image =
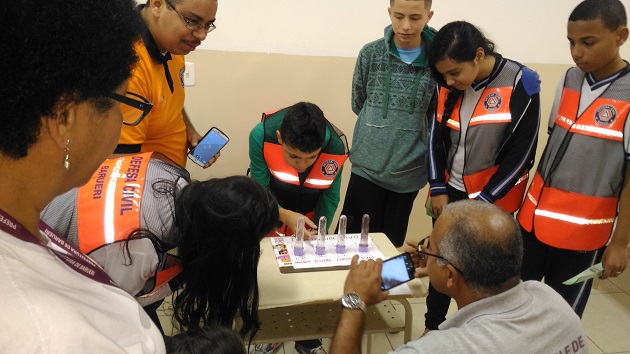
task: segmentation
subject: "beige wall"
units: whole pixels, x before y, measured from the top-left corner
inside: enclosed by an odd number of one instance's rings
[[[351,81],[355,58],[301,56],[255,53],[198,50],[187,56],[186,60],[196,63],[196,86],[187,88],[186,108],[198,131],[202,134],[214,125],[230,136],[230,142],[223,150],[217,163],[206,171],[191,163],[187,166],[194,179],[204,179],[245,173],[249,164],[248,151],[248,135],[252,127],[259,122],[262,111],[288,106],[299,101],[310,101],[320,106],[329,120],[346,133],[350,144],[356,116],[350,109]],[[542,82],[542,118],[538,151],[539,157],[546,142],[546,127],[556,85],[559,78],[569,65],[555,64],[531,64],[531,68],[540,74]],[[430,218],[425,214],[424,205],[427,193],[427,187],[419,192],[413,211],[407,238],[418,239],[429,234],[431,227]],[[350,170],[348,161],[343,176],[341,202],[337,212],[337,218],[342,205]]]

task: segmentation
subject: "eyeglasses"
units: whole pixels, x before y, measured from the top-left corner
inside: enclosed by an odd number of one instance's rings
[[[138,115],[134,114],[129,114],[123,115],[123,124],[130,126],[135,126],[139,124],[146,116],[152,109],[153,105],[150,101],[143,97],[139,95],[132,92],[127,92],[125,97],[113,92],[106,95],[107,97],[117,101],[122,105],[130,106],[136,110],[139,110]]]
[[[464,272],[462,271],[450,261],[444,257],[436,254],[434,254],[424,251],[424,249],[429,247],[429,237],[425,237],[425,238],[419,241],[417,252],[420,259],[421,260],[425,260],[427,255],[428,256],[432,256],[441,259],[449,264],[454,267],[457,271],[463,275],[464,275]]]
[[[201,24],[194,20],[188,19],[178,12],[173,5],[170,0],[165,0],[169,7],[177,13],[182,19],[186,24],[186,28],[192,31],[198,31],[203,29],[205,33],[213,32],[212,31],[217,28],[213,21],[209,22],[205,25]]]

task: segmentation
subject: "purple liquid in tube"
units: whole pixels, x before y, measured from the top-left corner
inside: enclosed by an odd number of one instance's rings
[[[323,256],[325,253],[325,241],[327,225],[327,220],[325,216],[321,216],[319,220],[318,228],[317,241],[316,248],[315,250],[317,255]]]

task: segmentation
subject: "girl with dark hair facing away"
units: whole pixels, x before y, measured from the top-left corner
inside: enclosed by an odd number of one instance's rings
[[[155,310],[166,296],[179,289],[173,298],[174,318],[180,331],[195,329],[211,324],[232,328],[237,312],[242,319],[241,335],[254,335],[259,328],[257,270],[260,253],[260,240],[272,230],[278,221],[278,207],[274,196],[254,180],[241,176],[190,182],[186,171],[158,153],[118,157],[105,161],[85,186],[70,191],[51,202],[42,214],[42,218],[55,225],[66,238],[90,255],[125,290],[131,294],[148,310],[152,310],[154,321],[159,322]],[[124,201],[117,205],[116,197],[109,205],[102,196],[113,190],[115,194],[121,190]],[[120,170],[135,171],[118,177],[107,174],[117,166],[122,166]],[[129,214],[134,215],[135,227],[129,228],[123,218]],[[115,181],[116,187],[110,183],[94,188],[104,180]],[[109,229],[113,229],[114,239],[106,240]],[[166,253],[176,249],[178,258]],[[126,208],[127,204],[137,205],[137,208]],[[96,190],[103,192],[94,199]],[[114,209],[114,216],[107,217]]]
[[[440,215],[444,206],[450,202],[466,199],[475,199],[495,204],[510,213],[514,213],[520,206],[528,179],[528,171],[534,160],[540,116],[540,81],[537,73],[512,60],[503,57],[494,50],[494,43],[486,38],[478,28],[468,22],[456,21],[443,26],[435,37],[429,50],[429,65],[439,85],[438,103],[435,118],[432,123],[429,145],[429,178],[430,190],[429,209],[434,220]],[[427,299],[426,330],[434,330],[444,321],[450,301],[449,297],[438,292],[430,285]]]

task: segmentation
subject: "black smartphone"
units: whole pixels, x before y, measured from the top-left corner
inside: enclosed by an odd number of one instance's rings
[[[203,167],[211,159],[229,142],[229,137],[217,128],[213,127],[207,132],[199,142],[197,146],[188,153],[188,157],[195,163]]]
[[[382,282],[381,289],[385,291],[404,283],[414,279],[415,268],[410,254],[407,253],[403,253],[399,255],[383,261],[382,274],[381,272]]]

